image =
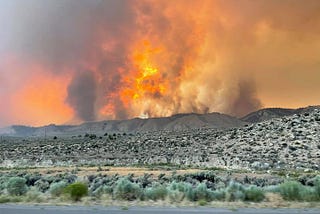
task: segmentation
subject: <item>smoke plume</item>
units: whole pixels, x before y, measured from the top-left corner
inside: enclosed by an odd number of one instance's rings
[[[314,91],[320,91],[319,59],[320,51],[320,1],[310,0],[306,3],[299,0],[258,0],[254,1],[240,0],[178,0],[172,1],[150,0],[63,0],[59,1],[51,0],[2,0],[0,4],[0,99],[8,101],[0,107],[1,125],[16,123],[29,123],[35,125],[54,122],[58,123],[107,119],[123,119],[141,116],[148,117],[169,116],[173,114],[190,112],[203,113],[217,111],[240,116],[264,106],[274,106],[293,107],[315,103],[320,97]],[[297,98],[307,94],[303,100]]]
[[[81,119],[85,121],[91,121],[95,120],[95,112],[96,90],[96,84],[95,79],[93,75],[90,71],[84,71],[75,75],[75,76],[68,87],[68,93],[67,102],[75,109],[76,115],[77,116]]]

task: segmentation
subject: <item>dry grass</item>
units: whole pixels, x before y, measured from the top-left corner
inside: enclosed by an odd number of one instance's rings
[[[68,206],[74,205],[89,206],[99,205],[106,206],[112,206],[127,207],[138,206],[142,207],[146,206],[167,207],[199,207],[199,202],[191,202],[185,199],[180,202],[172,202],[168,197],[164,200],[154,201],[151,200],[147,201],[139,201],[141,200],[129,201],[113,200],[110,195],[102,195],[99,199],[91,197],[84,197],[80,202],[74,202],[67,198],[61,197],[57,198],[46,196],[42,196],[43,200],[39,201],[29,201],[23,196],[21,202],[16,202],[16,204],[43,205]],[[205,205],[206,207],[225,208],[231,209],[246,208],[294,208],[298,209],[309,208],[320,208],[320,203],[316,202],[296,202],[284,201],[280,195],[273,193],[266,193],[266,199],[262,202],[257,203],[253,202],[233,201],[235,202],[215,201],[209,202]]]
[[[118,174],[122,176],[125,176],[129,174],[133,174],[136,176],[141,176],[145,174],[146,173],[151,174],[155,177],[156,177],[161,174],[170,175],[171,175],[174,170],[177,174],[197,173],[198,172],[206,171],[208,170],[194,169],[169,170],[159,169],[155,169],[139,167],[51,167],[49,168],[39,168],[23,169],[23,171],[26,171],[31,173],[38,172],[43,175],[55,175],[64,173],[77,171],[77,175],[81,177],[84,176],[92,175],[96,174],[109,175],[113,175]],[[2,170],[2,172],[8,172],[11,170]]]
[[[265,198],[266,202],[272,205],[272,207],[283,207],[287,206],[288,203],[285,201],[283,199],[280,194],[272,193],[268,192],[267,194],[266,192]]]

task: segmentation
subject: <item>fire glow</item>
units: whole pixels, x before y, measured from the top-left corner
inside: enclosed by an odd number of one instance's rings
[[[50,123],[75,123],[85,121],[112,119],[126,119],[136,117],[155,117],[168,116],[179,113],[204,113],[216,111],[240,116],[264,106],[295,107],[317,103],[320,98],[314,91],[319,91],[319,64],[316,63],[320,54],[319,30],[320,26],[320,2],[311,0],[306,4],[298,0],[287,1],[261,0],[254,1],[186,0],[164,1],[159,0],[87,1],[80,2],[73,0],[60,2],[32,0],[26,1],[10,0],[0,8],[0,22],[3,29],[0,33],[0,98],[7,101],[0,108],[0,126],[16,123],[39,125]],[[308,94],[303,100],[296,98]]]

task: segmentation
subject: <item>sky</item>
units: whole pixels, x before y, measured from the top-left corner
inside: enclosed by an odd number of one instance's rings
[[[73,124],[89,121],[113,119],[125,119],[137,117],[161,117],[181,113],[197,113],[220,112],[240,117],[252,111],[266,107],[282,107],[293,108],[320,104],[320,0],[194,0],[72,0],[0,0],[0,127],[15,124],[38,126],[48,124]]]

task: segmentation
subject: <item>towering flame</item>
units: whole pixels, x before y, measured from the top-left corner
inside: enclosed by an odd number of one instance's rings
[[[320,53],[320,1],[311,0],[306,4],[299,0],[258,0],[254,1],[240,0],[182,0],[166,1],[158,0],[86,1],[78,0],[60,1],[48,0],[44,2],[40,0],[3,0],[0,4],[0,98],[0,126],[16,123],[39,125],[50,123],[69,123],[107,119],[123,119],[135,117],[151,117],[168,116],[178,113],[196,112],[201,113],[217,111],[241,116],[262,106],[271,106],[294,107],[318,103],[320,96],[315,92],[320,90],[320,68],[318,57]]]

